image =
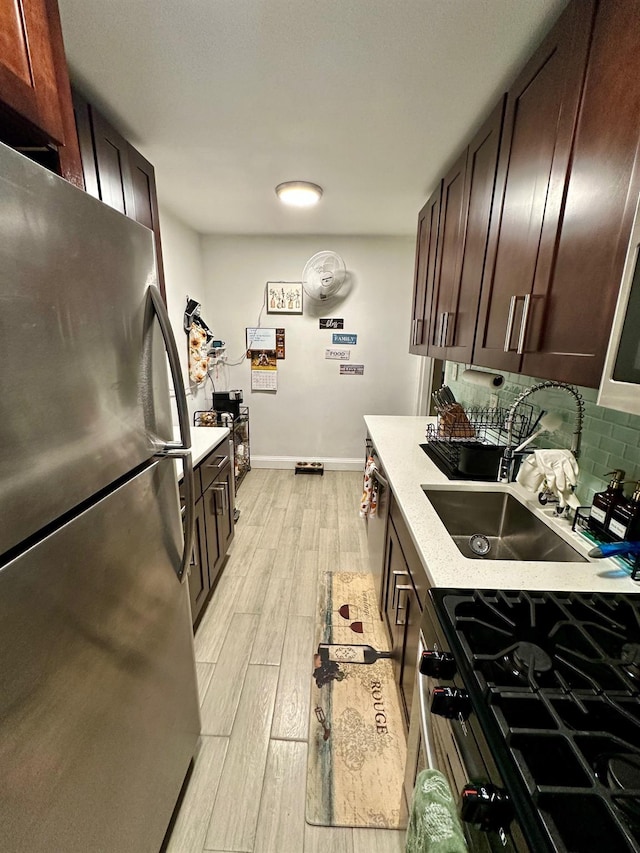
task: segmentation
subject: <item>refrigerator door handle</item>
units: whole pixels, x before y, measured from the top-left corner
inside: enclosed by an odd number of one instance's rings
[[[165,446],[165,451],[177,449],[189,450],[191,445],[188,408],[185,391],[182,382],[182,378],[178,352],[169,317],[159,289],[156,285],[150,285],[148,289],[154,311],[159,323],[166,349],[176,400],[181,442],[168,442]],[[157,455],[164,455],[162,451]]]
[[[182,584],[187,578],[193,548],[195,532],[195,498],[194,475],[192,459],[188,409],[181,374],[178,351],[168,314],[159,289],[154,285],[150,285],[148,289],[154,311],[159,323],[166,349],[177,405],[180,435],[180,442],[168,442],[155,455],[162,458],[181,458],[183,462],[183,474],[185,489],[184,543],[183,552],[177,575]]]

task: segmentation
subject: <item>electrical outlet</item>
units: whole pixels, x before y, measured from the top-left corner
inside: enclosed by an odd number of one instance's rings
[[[499,404],[499,399],[497,394],[490,394],[489,397],[489,407],[492,408],[498,408]]]

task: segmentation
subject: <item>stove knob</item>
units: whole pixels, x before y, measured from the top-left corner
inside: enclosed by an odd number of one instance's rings
[[[461,815],[462,820],[477,825],[482,831],[496,831],[509,824],[513,816],[513,809],[509,795],[503,790],[491,784],[469,784],[464,787],[462,792]]]
[[[432,696],[431,713],[450,719],[467,720],[471,712],[471,703],[467,691],[461,689],[446,687],[435,687],[432,692]]]
[[[451,680],[456,673],[456,665],[455,660],[452,654],[448,652],[441,652],[433,650],[424,650],[422,654],[419,667],[421,674],[440,679]]]

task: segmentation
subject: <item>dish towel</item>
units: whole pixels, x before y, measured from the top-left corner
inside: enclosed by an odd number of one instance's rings
[[[363,493],[361,501],[360,514],[360,518],[371,518],[376,516],[377,510],[377,482],[372,473],[378,469],[372,456],[369,456],[366,463],[365,467],[363,485]]]
[[[406,842],[406,853],[465,853],[468,849],[456,810],[456,804],[447,780],[438,770],[423,770],[417,777],[412,799]]]

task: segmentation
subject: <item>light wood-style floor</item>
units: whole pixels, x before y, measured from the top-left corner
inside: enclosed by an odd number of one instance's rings
[[[253,469],[238,491],[237,505],[241,512],[227,565],[196,634],[195,645],[202,711],[201,748],[167,848],[168,853],[200,853],[204,850],[256,853],[403,853],[405,832],[369,829],[338,829],[309,826],[305,821],[306,762],[312,649],[318,575],[326,571],[367,571],[365,527],[358,513],[363,478],[358,473],[326,471],[324,475],[295,475],[293,470]]]

